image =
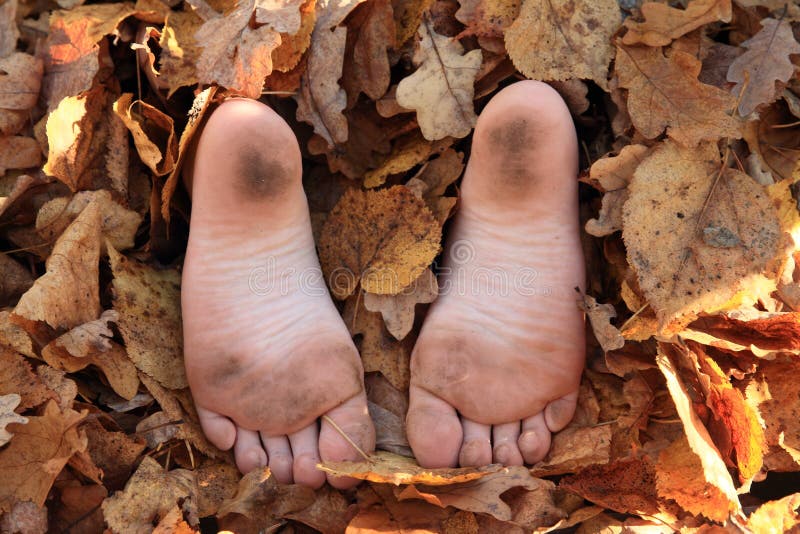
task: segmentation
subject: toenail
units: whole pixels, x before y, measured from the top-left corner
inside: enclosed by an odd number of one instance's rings
[[[528,430],[521,435],[519,439],[519,442],[521,445],[524,444],[526,448],[531,448],[537,445],[538,439],[536,432],[532,430]]]
[[[494,455],[497,460],[501,463],[506,463],[509,459],[511,455],[511,450],[509,445],[505,443],[502,443],[495,446],[494,451]]]
[[[267,461],[266,456],[263,452],[253,449],[247,453],[247,458],[250,460],[251,464],[255,466],[254,468],[259,468],[267,466]]]

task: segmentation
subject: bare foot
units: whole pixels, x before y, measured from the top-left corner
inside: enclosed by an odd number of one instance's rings
[[[430,308],[411,358],[412,373],[407,427],[409,442],[421,466],[431,467],[484,465],[493,462],[511,465],[540,461],[550,448],[551,434],[567,425],[574,413],[584,357],[584,323],[577,304],[584,284],[584,264],[580,246],[577,193],[577,141],[570,114],[558,94],[543,82],[523,81],[504,89],[487,104],[476,125],[471,156],[462,185],[460,208],[448,237],[440,297]]]
[[[317,419],[326,414],[365,452],[374,448],[374,429],[368,415],[361,362],[351,338],[330,297],[321,274],[312,235],[306,198],[301,185],[301,158],[297,142],[289,126],[269,108],[255,101],[239,99],[225,102],[210,117],[198,143],[192,175],[192,221],[182,280],[182,304],[187,375],[203,429],[210,441],[223,450],[233,447],[237,465],[243,473],[268,464],[278,481],[320,487],[325,481],[325,474],[314,467],[319,460],[358,460],[360,455],[325,418],[319,424]],[[331,484],[340,488],[354,485],[353,479],[330,479]]]

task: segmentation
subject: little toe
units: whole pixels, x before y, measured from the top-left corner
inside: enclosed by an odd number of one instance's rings
[[[358,461],[363,460],[362,453],[369,454],[374,451],[375,443],[375,430],[368,412],[366,395],[363,391],[327,413],[327,417],[322,418],[319,441],[319,451],[322,461]],[[329,484],[338,489],[347,489],[358,484],[358,480],[351,478],[328,476]],[[354,443],[360,451],[355,448]],[[343,432],[347,437],[342,436]]]
[[[548,429],[552,432],[556,432],[561,430],[569,424],[573,417],[576,409],[578,396],[578,391],[576,391],[550,402],[546,407],[544,411],[544,418]]]
[[[480,424],[466,418],[462,417],[463,443],[460,450],[459,459],[459,465],[463,467],[475,467],[487,465],[492,462],[491,433],[491,425]]]
[[[523,458],[517,443],[520,433],[520,423],[518,422],[494,425],[492,430],[493,438],[493,452],[494,462],[509,466],[523,465]]]
[[[234,454],[237,467],[244,475],[255,469],[263,467],[267,465],[268,459],[260,441],[259,434],[256,432],[248,430],[238,427],[234,447]]]
[[[522,432],[518,439],[518,445],[524,459],[527,464],[533,464],[543,459],[549,451],[551,440],[551,433],[547,426],[543,411],[536,415],[523,420],[522,423]]]
[[[325,473],[317,469],[316,466],[320,461],[318,449],[318,436],[317,421],[301,430],[288,436],[294,458],[293,467],[293,477],[295,483],[305,485],[316,489],[322,486],[326,480]]]
[[[212,444],[222,450],[228,450],[234,446],[237,432],[235,426],[231,420],[224,416],[196,405],[196,407],[201,427],[206,436]]]
[[[419,387],[412,385],[410,389],[409,408],[407,418],[407,435],[409,443],[419,464],[424,467],[431,468],[453,467],[457,464],[462,443],[463,430],[455,409],[442,399]]]
[[[292,484],[294,480],[293,475],[293,456],[289,441],[286,436],[265,437],[262,433],[261,437],[263,445],[266,449],[269,461],[269,467],[273,475],[280,484]]]

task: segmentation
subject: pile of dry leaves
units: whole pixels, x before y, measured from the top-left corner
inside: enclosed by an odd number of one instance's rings
[[[0,515],[2,532],[191,532],[199,530],[322,532],[422,531],[461,532],[599,531],[778,532],[799,528],[800,486],[782,473],[800,472],[800,271],[795,244],[800,237],[800,84],[795,63],[800,57],[800,7],[778,0],[693,0],[667,3],[608,0],[148,0],[82,5],[84,0],[0,0]],[[362,463],[322,467],[370,481],[350,492],[277,485],[267,469],[240,477],[227,454],[210,445],[199,430],[183,367],[179,293],[181,257],[186,244],[189,205],[178,176],[194,134],[216,102],[231,92],[264,99],[290,121],[304,148],[305,181],[324,270],[345,267],[364,276],[332,289],[363,358],[380,453]],[[403,429],[410,353],[423,305],[437,296],[431,264],[440,249],[442,227],[452,214],[476,113],[499,87],[525,77],[550,82],[567,100],[582,138],[582,207],[589,278],[585,307],[593,330],[577,415],[570,426],[555,436],[549,456],[534,467],[425,470],[412,462]],[[380,283],[387,268],[399,276],[391,287]]]

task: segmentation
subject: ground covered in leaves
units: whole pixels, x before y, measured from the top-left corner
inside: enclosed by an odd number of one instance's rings
[[[795,266],[800,228],[800,81],[799,6],[776,0],[693,0],[671,3],[606,0],[150,0],[82,5],[82,0],[0,0],[0,531],[5,532],[187,532],[198,531],[369,532],[386,530],[456,532],[600,531],[781,532],[799,528],[800,414],[800,272]],[[214,105],[229,93],[264,99],[293,125],[304,152],[304,176],[323,268],[328,274],[344,266],[357,276],[331,289],[362,354],[379,452],[364,463],[321,466],[368,481],[350,492],[277,485],[267,469],[240,476],[226,454],[209,445],[200,431],[183,370],[179,296],[181,260],[187,238],[189,203],[178,176],[193,138]],[[581,206],[589,281],[584,306],[591,323],[586,367],[575,421],[555,436],[550,454],[536,466],[425,471],[412,462],[403,427],[409,376],[409,356],[425,305],[436,298],[435,259],[453,211],[476,114],[498,88],[521,78],[545,80],[564,95],[582,138]],[[399,274],[387,286],[385,271]]]

